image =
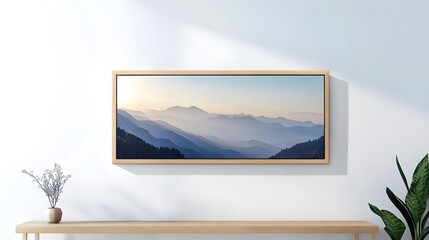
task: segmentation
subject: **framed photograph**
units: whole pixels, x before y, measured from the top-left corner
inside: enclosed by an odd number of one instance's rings
[[[329,71],[112,71],[113,89],[112,159],[114,164],[325,164],[329,162]]]

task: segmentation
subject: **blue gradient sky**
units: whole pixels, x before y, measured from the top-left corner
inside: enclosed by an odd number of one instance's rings
[[[161,110],[177,105],[185,107],[196,106],[208,112],[223,114],[237,114],[241,113],[250,114],[255,116],[284,117],[299,120],[308,120],[318,123],[323,123],[324,99],[324,76],[318,76],[169,76],[119,76],[117,81],[118,107],[141,111],[149,109]]]

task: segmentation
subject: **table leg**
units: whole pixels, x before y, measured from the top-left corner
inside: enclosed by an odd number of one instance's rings
[[[370,240],[375,240],[376,239],[375,236],[377,236],[373,233],[371,233],[370,238]]]
[[[359,240],[359,233],[355,233],[354,236],[354,240]]]
[[[23,233],[22,236],[22,240],[28,240],[28,233]]]
[[[40,238],[40,234],[39,233],[35,233],[34,236],[34,240],[39,240]]]

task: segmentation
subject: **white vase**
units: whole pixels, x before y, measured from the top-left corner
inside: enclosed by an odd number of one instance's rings
[[[49,208],[45,210],[45,217],[47,222],[50,223],[59,223],[61,220],[62,216],[62,212],[61,208]]]

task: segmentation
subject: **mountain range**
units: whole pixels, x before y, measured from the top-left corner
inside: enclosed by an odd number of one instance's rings
[[[269,158],[276,159],[282,159],[286,158],[286,159],[290,158],[297,159],[323,159],[325,155],[324,153],[325,147],[325,140],[323,135],[319,139],[311,140],[307,142],[299,143],[289,148],[281,150],[280,152]]]
[[[187,107],[174,106],[165,110],[152,110],[138,111],[119,109],[117,113],[117,127],[141,139],[147,143],[157,148],[164,147],[176,149],[182,153],[186,158],[268,158],[278,153],[283,149],[287,148],[299,143],[318,138],[324,134],[324,127],[308,121],[304,122],[287,119],[282,117],[272,118],[261,116],[257,117],[247,114],[240,114],[232,115],[209,113],[195,106]]]
[[[117,136],[116,143],[117,149],[116,153],[118,159],[158,159],[183,159],[184,155],[178,150],[174,148],[160,147],[156,147],[148,143],[132,134],[127,132],[120,128],[117,128]]]

